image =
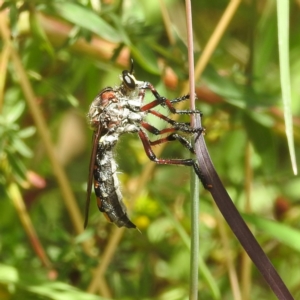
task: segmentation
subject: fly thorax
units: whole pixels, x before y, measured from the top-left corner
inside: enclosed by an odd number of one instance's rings
[[[137,132],[139,131],[139,127],[137,125],[133,124],[127,124],[127,125],[123,127],[123,132],[126,133],[132,133]]]
[[[138,113],[132,112],[128,115],[128,119],[132,122],[135,122],[140,123],[144,118],[144,113],[140,112]]]
[[[116,144],[119,138],[119,134],[115,132],[114,133],[110,133],[110,132],[100,138],[99,143],[100,143],[104,146],[102,147],[109,148],[109,147],[111,148]]]
[[[127,108],[131,110],[136,112],[140,111],[142,104],[142,102],[137,97],[133,97],[136,99],[127,99],[125,98],[121,99],[120,103],[122,106]]]

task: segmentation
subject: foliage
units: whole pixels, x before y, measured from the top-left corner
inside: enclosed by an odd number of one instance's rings
[[[130,57],[134,59],[135,75],[139,80],[149,80],[165,97],[174,98],[181,94],[184,83],[188,77],[186,39],[183,1],[165,1],[170,20],[164,19],[159,1],[78,1],[41,0],[21,1],[3,0],[1,17],[9,19],[10,44],[5,38],[1,29],[0,84],[0,209],[1,213],[0,262],[0,299],[15,299],[188,299],[190,218],[189,169],[162,165],[153,169],[153,163],[149,163],[137,136],[129,135],[122,138],[116,154],[121,172],[122,191],[132,219],[141,231],[121,230],[108,223],[92,204],[88,229],[82,233],[83,220],[69,208],[77,206],[84,212],[85,190],[91,146],[91,133],[84,120],[90,103],[102,88],[118,84],[121,71],[129,68]],[[206,141],[216,169],[239,210],[244,214],[256,236],[294,296],[299,298],[299,245],[292,242],[299,236],[299,177],[293,177],[286,139],[281,98],[280,77],[277,46],[277,16],[274,0],[260,1],[242,1],[196,87],[198,98],[196,105],[203,113],[203,123],[206,128]],[[199,280],[199,294],[201,299],[234,299],[228,273],[228,261],[233,259],[244,299],[273,299],[274,297],[254,268],[248,274],[243,251],[218,215],[207,192],[202,189],[200,196],[200,236],[201,272]],[[219,0],[209,1],[192,1],[197,61],[226,7],[228,1]],[[299,66],[299,1],[290,3],[290,57],[296,156],[299,152]],[[180,145],[169,143],[165,149],[157,147],[163,157],[184,157],[189,155]],[[34,102],[49,134],[45,133],[32,108],[25,90],[32,87],[34,94]],[[28,215],[11,187],[16,183],[28,211]],[[225,237],[230,245],[230,253],[226,252],[220,227],[225,227]],[[24,77],[17,67],[14,52],[25,70]],[[69,181],[62,181],[59,171],[63,167]],[[73,193],[66,198],[64,190],[69,188]],[[249,297],[245,295],[248,286],[251,291]],[[1,28],[8,26],[2,20]],[[56,160],[50,159],[53,151]],[[76,202],[68,202],[73,196]],[[94,271],[101,273],[97,278]]]

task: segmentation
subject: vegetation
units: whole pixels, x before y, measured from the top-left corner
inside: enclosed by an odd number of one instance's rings
[[[96,207],[93,194],[88,229],[82,230],[92,133],[86,124],[86,115],[91,102],[102,88],[119,84],[119,74],[130,67],[130,57],[134,60],[135,77],[153,83],[160,93],[171,99],[186,93],[188,74],[186,39],[186,26],[183,1],[146,1],[30,0],[22,1],[8,0],[2,2],[0,21],[0,170],[0,230],[0,299],[34,299],[152,299],[167,300],[188,299],[190,279],[189,267],[191,226],[190,221],[190,170],[184,167],[156,166],[148,160],[136,135],[125,135],[120,142],[116,156],[120,170],[119,178],[130,217],[141,231],[120,229],[108,222]],[[196,79],[197,106],[203,113],[203,124],[206,129],[205,139],[216,169],[229,193],[295,298],[300,299],[299,188],[299,178],[293,175],[286,134],[281,96],[276,4],[273,0],[248,1],[238,4],[227,27],[220,27],[224,32],[200,78]],[[213,204],[210,194],[200,188],[200,256],[199,299],[276,299],[250,261]],[[192,1],[195,42],[195,61],[198,62],[229,1],[219,0]],[[299,1],[290,1],[290,53],[292,106],[296,155],[299,153],[300,132],[299,123],[299,80],[300,34]],[[170,142],[166,147],[155,147],[161,157],[188,157],[189,153],[179,144]],[[152,124],[163,126],[153,117]]]

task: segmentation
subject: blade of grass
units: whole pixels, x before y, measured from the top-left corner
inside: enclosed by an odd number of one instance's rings
[[[222,218],[221,213],[215,203],[213,203],[214,208],[216,217],[218,230],[219,232],[219,236],[221,237],[222,245],[222,250],[225,254],[226,258],[226,265],[230,282],[232,293],[233,300],[242,300],[240,299],[246,300],[246,298],[242,298],[241,294],[241,290],[239,284],[239,277],[237,274],[235,267],[235,263],[233,255],[233,251],[232,253],[230,243],[231,242],[229,236],[225,230],[226,226],[224,221]]]
[[[289,0],[277,0],[278,31],[279,52],[280,74],[281,85],[283,106],[284,106],[284,117],[285,121],[286,133],[290,155],[292,167],[293,171],[296,176],[297,170],[293,132],[293,124],[291,108],[291,97],[290,78],[289,55]]]

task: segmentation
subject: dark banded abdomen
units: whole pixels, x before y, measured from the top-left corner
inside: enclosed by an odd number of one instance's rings
[[[97,199],[97,204],[100,211],[103,212],[109,221],[115,223],[119,227],[136,228],[135,224],[130,221],[128,217],[126,208],[122,200],[122,195],[120,191],[119,183],[116,172],[117,172],[117,165],[115,161],[113,156],[112,149],[106,150],[101,149],[101,143],[98,146],[94,168],[94,187]]]

